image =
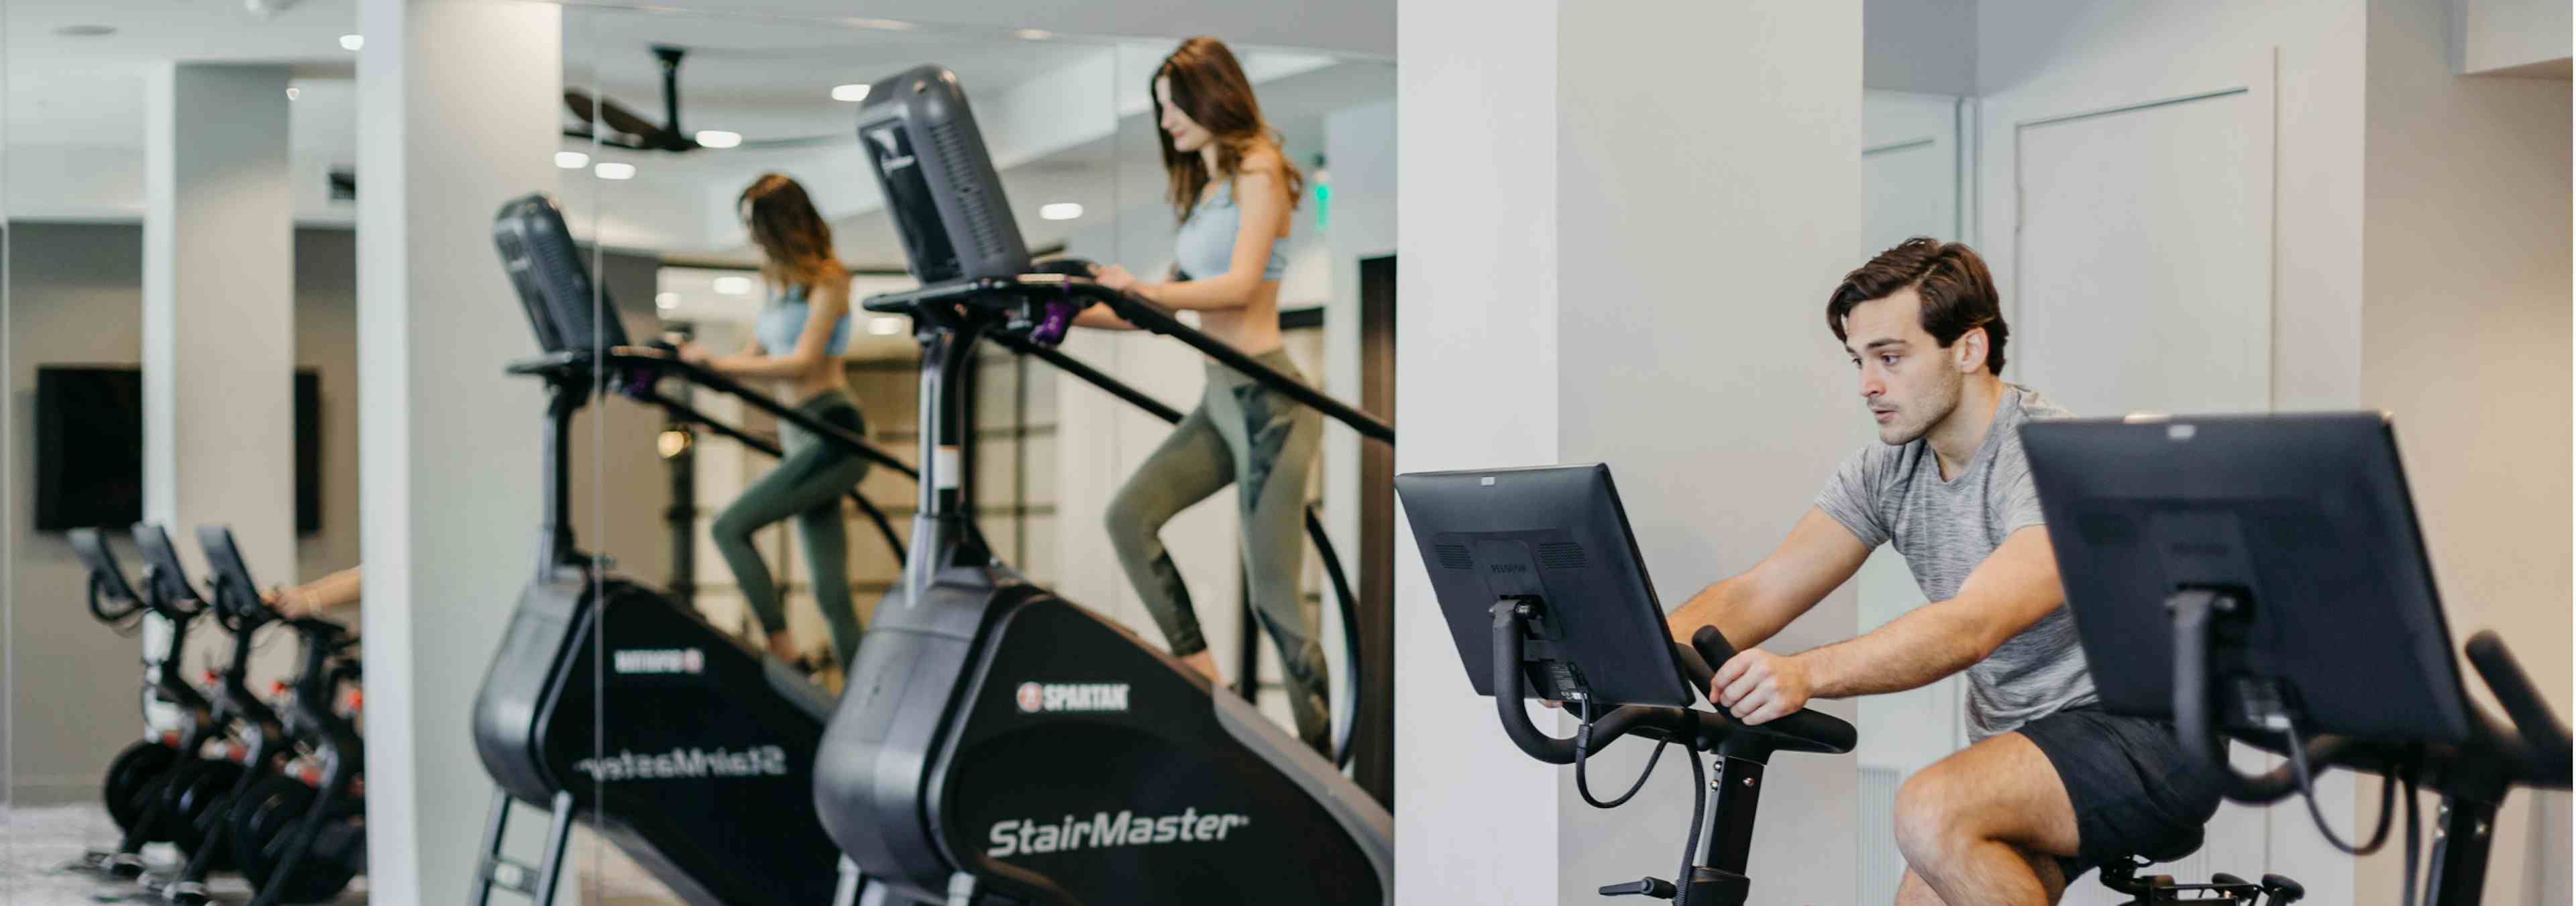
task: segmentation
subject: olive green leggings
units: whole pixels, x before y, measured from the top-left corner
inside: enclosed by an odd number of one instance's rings
[[[785,456],[776,467],[749,486],[717,516],[711,527],[712,538],[734,575],[749,606],[766,631],[773,633],[786,629],[784,600],[753,541],[754,531],[793,516],[797,520],[812,580],[812,592],[829,630],[834,652],[843,666],[850,664],[863,630],[851,600],[847,568],[848,555],[842,499],[867,473],[870,461],[826,442],[790,423],[781,423],[779,434]],[[797,406],[802,413],[853,432],[865,433],[862,415],[847,393],[830,389]]]
[[[1306,606],[1298,585],[1304,554],[1303,521],[1307,479],[1322,432],[1319,413],[1224,366],[1210,362],[1202,402],[1172,432],[1111,500],[1104,521],[1124,570],[1177,656],[1187,656],[1207,649],[1188,592],[1158,533],[1175,514],[1231,484],[1237,489],[1241,559],[1255,616],[1278,647],[1299,736],[1319,750],[1329,743],[1330,719],[1324,661],[1315,617]],[[1299,373],[1283,350],[1254,358],[1294,378]]]

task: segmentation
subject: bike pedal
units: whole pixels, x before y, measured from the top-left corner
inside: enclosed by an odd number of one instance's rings
[[[1635,881],[1609,885],[1598,888],[1599,895],[1606,896],[1640,895],[1661,899],[1672,899],[1676,894],[1676,887],[1669,882],[1651,877]]]

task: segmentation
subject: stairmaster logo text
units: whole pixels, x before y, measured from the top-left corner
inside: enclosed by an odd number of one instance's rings
[[[789,773],[786,751],[780,746],[766,745],[739,750],[682,748],[663,753],[642,753],[623,751],[616,755],[583,759],[575,763],[575,769],[601,782],[649,780],[728,779],[784,776]]]
[[[1151,816],[1122,811],[1113,815],[1099,811],[1086,821],[1067,814],[1054,823],[1037,819],[1011,819],[998,822],[989,830],[987,856],[999,858],[1021,855],[1056,853],[1110,847],[1223,842],[1233,830],[1248,826],[1252,819],[1242,814],[1199,813],[1193,808],[1176,815]]]
[[[612,652],[613,669],[620,675],[698,675],[704,672],[704,654],[702,649],[692,647],[683,649],[625,649]]]
[[[1126,712],[1129,706],[1129,685],[1122,683],[1053,684],[1025,682],[1016,689],[1016,703],[1023,713],[1056,712]]]

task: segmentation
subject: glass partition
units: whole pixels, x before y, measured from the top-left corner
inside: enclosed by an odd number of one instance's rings
[[[846,404],[865,439],[907,466],[918,462],[917,348],[908,319],[854,310],[865,297],[916,285],[852,130],[866,85],[919,65],[942,65],[965,87],[1025,240],[1036,254],[1120,265],[1149,280],[1168,278],[1177,223],[1158,146],[1150,77],[1179,37],[1148,41],[852,19],[823,20],[574,6],[565,8],[565,125],[558,190],[570,225],[632,338],[699,351],[742,388],[798,413],[838,419]],[[792,457],[818,443],[793,420],[720,386],[665,378],[657,390],[686,409],[614,398],[585,412],[576,437],[576,517],[584,546],[743,649],[762,654],[827,698],[841,692],[847,632],[867,626],[880,599],[899,582],[916,499],[914,481],[891,466],[846,467],[827,456]],[[1051,365],[984,343],[969,373],[971,508],[997,559],[1158,645],[1166,641],[1111,549],[1102,525],[1112,495],[1171,431],[1170,425]],[[1279,303],[1286,349],[1308,381],[1347,399],[1357,394],[1359,259],[1392,253],[1393,69],[1390,63],[1264,48],[1241,48],[1242,62],[1290,159],[1304,175]],[[1186,511],[1161,532],[1191,592],[1220,671],[1284,727],[1293,726],[1273,648],[1247,621],[1232,490]],[[834,375],[822,379],[775,360],[801,340],[816,299],[807,282],[762,251],[743,194],[771,173],[793,180],[829,232],[831,255],[849,275],[851,308]],[[1203,357],[1172,340],[1120,331],[1075,330],[1063,353],[1184,412],[1197,406],[1207,374]],[[1333,499],[1331,469],[1357,470],[1357,438],[1335,426],[1308,490],[1355,571],[1359,503]],[[664,899],[668,887],[615,846],[576,843],[587,896]],[[1335,668],[1349,657],[1322,568],[1309,550],[1300,593]],[[1381,197],[1334,205],[1331,148],[1351,148]],[[601,689],[605,726],[664,705],[612,675]]]

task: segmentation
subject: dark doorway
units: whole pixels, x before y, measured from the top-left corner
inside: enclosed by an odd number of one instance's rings
[[[1359,579],[1361,657],[1365,687],[1357,698],[1362,706],[1354,732],[1354,775],[1357,782],[1392,811],[1393,805],[1392,775],[1394,739],[1392,732],[1392,614],[1395,526],[1392,480],[1395,468],[1394,450],[1388,445],[1364,440],[1361,445]],[[1388,255],[1360,261],[1360,336],[1361,388],[1358,407],[1392,424],[1402,424],[1396,409],[1396,256]]]

